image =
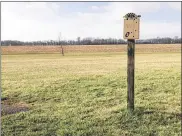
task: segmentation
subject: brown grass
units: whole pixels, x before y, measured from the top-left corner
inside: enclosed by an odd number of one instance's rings
[[[127,46],[125,45],[82,45],[78,46],[68,45],[63,47],[65,53],[78,53],[83,52],[81,53],[94,52],[126,52],[127,48]],[[61,47],[59,46],[1,46],[2,54],[7,54],[32,53],[61,53]],[[137,44],[136,47],[136,52],[180,52],[181,50],[181,44],[141,44]]]

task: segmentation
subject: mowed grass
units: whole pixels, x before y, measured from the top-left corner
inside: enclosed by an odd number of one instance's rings
[[[30,110],[26,112],[21,112],[14,114],[6,115],[2,116],[2,136],[91,136],[176,136],[181,135],[180,118],[181,83],[180,79],[181,75],[181,53],[136,53],[135,60],[135,111],[132,113],[127,112],[127,73],[126,69],[127,63],[127,53],[96,53],[73,55],[70,53],[63,57],[61,54],[35,54],[13,55],[2,55],[2,95],[15,103],[22,102],[29,105]]]

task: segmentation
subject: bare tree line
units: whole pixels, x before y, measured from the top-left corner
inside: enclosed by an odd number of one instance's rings
[[[49,46],[47,45],[57,46],[55,45],[60,46],[61,44],[61,48],[62,52],[63,52],[63,48],[62,45],[104,45],[121,44],[126,44],[126,40],[113,38],[106,38],[108,39],[100,38],[93,38],[89,37],[81,39],[82,38],[78,37],[77,40],[62,40],[61,37],[61,32],[58,37],[58,40],[39,41],[23,41],[11,40],[7,40],[1,41],[1,45],[4,46],[24,46],[29,45],[36,46],[36,45]],[[166,38],[161,38],[159,37],[150,39],[146,39],[136,40],[136,43],[139,44],[174,44],[181,43],[181,41],[182,39],[175,36],[174,38],[164,37]],[[61,53],[63,54],[65,53]]]

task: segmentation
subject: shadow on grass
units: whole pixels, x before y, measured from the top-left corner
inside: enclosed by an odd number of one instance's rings
[[[126,109],[121,109],[120,112],[117,113],[117,120],[119,120],[119,124],[118,128],[124,130],[122,131],[127,132],[123,134],[130,135],[149,135],[153,136],[158,135],[175,135],[180,133],[180,126],[181,114],[179,113],[172,113],[160,111],[156,109],[148,109],[141,107],[136,107],[134,111],[133,112],[129,111]],[[109,118],[112,120],[113,117]]]
[[[182,113],[172,113],[163,111],[159,111],[159,110],[153,108],[149,109],[147,109],[143,107],[136,107],[134,111],[133,112],[126,109],[121,109],[121,113],[122,112],[125,114],[137,116],[152,115],[161,114],[159,115],[164,115],[165,117],[165,115],[177,118],[177,119],[181,119],[182,115]]]
[[[138,135],[136,136],[142,135],[146,136],[167,135],[175,135],[180,133],[180,119],[181,115],[177,113],[171,113],[158,111],[157,109],[151,109],[149,110],[145,108],[141,107],[136,107],[134,111],[130,112],[126,109],[120,109],[116,111],[111,112],[110,116],[106,117],[100,116],[93,115],[95,116],[88,116],[85,118],[80,118],[78,115],[71,118],[66,117],[65,122],[62,122],[60,126],[63,128],[56,131],[61,135],[85,135],[96,136],[94,135],[101,136],[111,136],[109,135],[118,136],[131,136]],[[83,116],[83,114],[81,115],[80,116]]]

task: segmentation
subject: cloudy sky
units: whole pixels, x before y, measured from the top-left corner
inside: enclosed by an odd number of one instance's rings
[[[179,2],[123,2],[3,2],[1,5],[1,21],[2,25],[1,36],[2,40],[20,40],[24,41],[41,40],[57,40],[60,31],[62,35],[62,39],[68,40],[69,39],[76,39],[79,35],[82,39],[83,37],[116,38],[123,38],[123,17],[126,13],[131,12],[141,15],[140,32],[140,39],[144,39],[158,37],[172,37],[177,36],[181,37],[181,3]]]

